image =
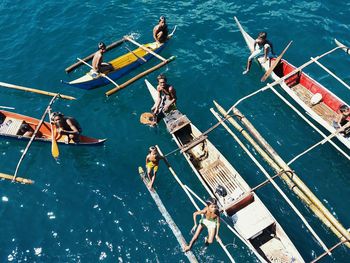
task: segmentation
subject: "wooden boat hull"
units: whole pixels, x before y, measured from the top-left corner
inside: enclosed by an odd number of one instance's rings
[[[271,262],[275,259],[279,259],[279,262],[304,262],[299,253],[282,228],[258,197],[244,180],[234,168],[209,140],[193,125],[187,117],[177,110],[175,110],[165,115],[164,120],[168,130],[177,144],[188,163],[210,196],[215,197],[219,202],[219,206],[231,217],[233,226],[245,243],[254,253],[258,257],[261,262]],[[224,198],[220,197],[216,192],[217,185],[223,185],[229,194]],[[146,80],[147,86],[155,102],[157,99],[157,90]]]
[[[23,115],[11,112],[0,110],[0,117],[2,116],[4,120],[0,125],[0,136],[10,138],[22,140],[28,140],[31,138],[20,134],[20,126],[24,123],[28,124],[34,131],[40,121],[38,119]],[[97,139],[81,135],[80,136],[80,142],[76,143],[72,141],[67,142],[67,137],[68,136],[64,135],[56,138],[57,143],[63,144],[76,145],[99,145],[104,143],[107,139]],[[50,123],[44,122],[39,130],[40,137],[36,137],[34,141],[51,142],[51,128]]]
[[[148,53],[141,48],[137,48],[131,52],[125,54],[109,62],[115,70],[108,73],[107,76],[112,79],[116,80],[127,74],[141,65],[145,63],[154,57],[153,55]],[[109,80],[101,76],[94,77],[88,72],[83,76],[79,78],[69,82],[62,82],[71,86],[87,90],[106,85],[111,83]],[[156,53],[161,52],[167,44],[165,43],[160,45],[154,42],[143,45],[149,48]],[[146,62],[136,57],[135,54],[139,57],[145,58]]]
[[[280,83],[283,90],[307,112],[307,114],[331,133],[337,132],[336,131],[332,124],[338,114],[339,105],[340,106],[346,103],[321,84],[303,72],[300,71]],[[270,76],[274,81],[278,80],[292,71],[297,68],[285,60],[283,58],[278,66],[273,71]],[[238,20],[236,20],[237,23],[249,49],[249,50],[253,50],[254,40],[241,26]],[[335,135],[346,147],[350,148],[350,139],[345,137],[341,134]],[[269,61],[263,62],[262,58],[258,58],[257,61],[266,72],[269,69],[270,65]],[[316,104],[311,103],[311,99],[317,94],[321,94],[323,100]]]

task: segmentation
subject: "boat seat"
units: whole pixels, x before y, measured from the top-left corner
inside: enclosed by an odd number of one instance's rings
[[[0,133],[2,133],[12,135],[17,135],[18,132],[20,128],[23,123],[23,120],[16,119],[14,118],[6,117],[4,121],[1,125],[0,128]]]
[[[224,207],[224,209],[228,215],[228,216],[232,216],[233,215],[240,210],[250,204],[254,201],[254,195],[250,192],[248,193],[246,193],[240,197],[236,200]]]

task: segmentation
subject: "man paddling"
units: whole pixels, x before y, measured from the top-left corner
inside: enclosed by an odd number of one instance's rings
[[[219,233],[220,221],[220,214],[216,199],[212,198],[206,201],[207,206],[202,210],[197,211],[193,213],[194,226],[191,231],[193,233],[195,230],[195,234],[189,244],[184,246],[184,253],[190,250],[198,238],[205,225],[208,231],[208,235],[205,239],[205,244],[208,245],[212,243],[215,237],[218,242],[220,239],[218,233]],[[197,215],[204,215],[200,220],[198,226],[196,219]]]
[[[71,117],[67,117],[62,114],[63,113],[57,112],[53,112],[51,116],[51,120],[55,125],[60,136],[65,135],[67,135],[68,140],[67,143],[71,140],[72,140],[76,143],[80,142],[79,138],[82,131],[82,130],[77,120]]]
[[[248,73],[251,67],[252,61],[254,58],[258,58],[259,57],[264,56],[263,63],[265,63],[266,62],[268,58],[273,57],[274,53],[272,43],[268,40],[267,39],[267,33],[265,32],[260,32],[257,39],[255,40],[254,45],[254,50],[248,59],[246,69],[243,73],[244,75]]]
[[[151,146],[149,149],[149,152],[147,156],[146,157],[146,162],[147,174],[149,181],[148,188],[152,190],[153,189],[153,185],[155,180],[159,165],[159,161],[164,157],[160,155],[156,147],[155,146]],[[151,173],[153,169],[153,176],[151,176]]]
[[[153,36],[155,40],[158,44],[164,43],[167,41],[169,32],[168,33],[168,28],[166,22],[166,18],[163,16],[162,15],[159,19],[158,25],[155,26],[153,30]]]
[[[158,82],[157,90],[158,94],[156,103],[154,105],[151,109],[152,113],[157,117],[156,120],[157,123],[163,118],[165,114],[175,109],[176,109],[176,104],[177,98],[175,89],[171,85],[167,84],[167,79],[165,75],[164,74],[160,74],[157,78]]]
[[[103,62],[103,55],[106,51],[106,47],[105,43],[101,42],[98,45],[98,50],[94,55],[92,62],[93,71],[97,73],[105,73],[105,72],[113,70],[113,66],[111,64]]]

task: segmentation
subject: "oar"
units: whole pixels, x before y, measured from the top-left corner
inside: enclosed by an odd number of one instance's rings
[[[124,43],[125,41],[125,39],[123,38],[119,40],[114,42],[106,47],[106,51],[108,51]],[[70,66],[65,69],[66,73],[69,73],[84,63],[80,62],[82,61],[79,61],[74,64]],[[95,53],[95,52],[82,59],[83,60],[86,62],[92,59]]]
[[[108,80],[113,84],[117,87],[115,88],[119,88],[119,85],[105,74],[103,73],[99,73],[100,75]],[[79,58],[76,58],[83,63],[88,66],[92,69],[94,68],[91,66],[91,65],[84,61]]]
[[[52,142],[51,149],[52,156],[56,159],[58,158],[59,154],[59,150],[56,139],[56,128],[54,131],[54,126],[52,124],[51,116],[51,111],[49,108],[49,117],[51,129],[51,138]]]
[[[44,121],[44,119],[54,101],[55,101],[58,96],[59,98],[59,94],[58,94],[54,97],[53,97],[45,110],[31,138],[22,154],[22,155],[16,167],[16,169],[13,177],[13,181],[15,181],[20,165],[24,158],[30,146],[39,130]]]
[[[147,60],[142,57],[139,56],[134,52],[126,46],[124,47],[137,58],[143,61],[143,62],[147,62]]]
[[[17,85],[1,82],[0,81],[0,86],[15,89],[30,92],[36,93],[44,95],[51,96],[53,97],[58,95],[58,93],[54,93],[41,90],[30,88],[25,87]],[[64,99],[70,100],[74,100],[77,99],[71,96],[70,96],[59,94],[60,97]]]
[[[262,77],[261,80],[261,82],[263,82],[267,79],[278,64],[282,58],[284,54],[292,43],[294,41],[290,41],[289,43],[279,56],[276,58],[271,66]]]

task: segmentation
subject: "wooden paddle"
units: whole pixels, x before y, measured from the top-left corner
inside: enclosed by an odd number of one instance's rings
[[[123,38],[119,40],[114,42],[106,47],[106,51],[112,50],[114,48],[119,46],[125,42],[125,39]],[[65,69],[66,73],[69,73],[84,63],[80,62],[82,61],[79,61],[74,64],[70,66]],[[86,62],[92,59],[95,53],[95,52],[82,59],[83,60]]]
[[[41,90],[30,88],[25,87],[12,84],[1,82],[0,81],[0,86],[8,88],[10,88],[24,91],[36,93],[40,94],[54,97],[55,96],[59,95],[61,98],[69,100],[75,100],[76,98],[69,96],[56,93],[49,92]]]
[[[278,64],[282,58],[284,54],[292,43],[294,41],[290,41],[289,43],[279,56],[276,58],[271,66],[262,77],[261,80],[261,82],[263,82],[267,79]]]
[[[56,139],[56,127],[53,126],[51,118],[52,118],[51,110],[49,108],[49,115],[51,130],[51,141],[52,139],[51,150],[52,155],[56,160],[59,156],[59,150]]]
[[[100,75],[108,80],[113,84],[117,87],[115,88],[119,88],[119,85],[105,74],[103,73],[99,73]],[[76,58],[83,63],[88,66],[92,69],[94,68],[91,66],[91,65],[79,58]]]

